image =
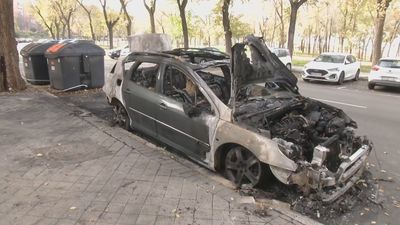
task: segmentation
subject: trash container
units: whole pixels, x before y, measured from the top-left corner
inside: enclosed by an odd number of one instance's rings
[[[51,87],[60,90],[74,89],[79,87],[94,88],[98,88],[104,86],[104,59],[105,51],[100,47],[90,41],[80,40],[75,40],[73,41],[64,41],[54,45],[48,49],[45,54],[48,62],[48,68]]]
[[[29,44],[22,48],[20,53],[23,58],[24,71],[26,80],[30,83],[35,84],[49,84],[50,80],[49,79],[49,74],[48,70],[47,61],[44,55],[46,50],[58,41],[52,40],[53,41],[39,42],[33,42]]]

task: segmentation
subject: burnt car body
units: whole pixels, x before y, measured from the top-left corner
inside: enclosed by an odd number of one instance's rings
[[[243,43],[236,44],[232,49],[231,60],[215,60],[198,64],[185,61],[173,54],[159,53],[132,53],[116,64],[106,80],[105,90],[109,102],[114,106],[117,121],[127,129],[132,127],[149,135],[184,153],[201,164],[213,170],[221,171],[238,187],[247,185],[255,186],[265,181],[265,174],[272,173],[281,183],[298,185],[304,193],[314,192],[320,195],[323,201],[332,202],[349,189],[360,177],[372,147],[368,139],[354,135],[357,124],[341,110],[317,101],[304,97],[298,93],[297,79],[276,56],[271,53],[261,39],[253,36],[247,36]]]

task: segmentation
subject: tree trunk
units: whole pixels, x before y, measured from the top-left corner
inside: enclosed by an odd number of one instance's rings
[[[91,15],[89,13],[88,15],[89,19],[89,23],[91,34],[92,40],[95,41],[96,41],[96,36],[94,30],[92,19]]]
[[[229,5],[230,7],[231,0],[223,0],[222,13],[222,19],[225,36],[225,44],[226,52],[229,54],[231,54],[232,41],[232,34],[230,26],[229,9]]]
[[[2,30],[0,33],[0,91],[17,90],[22,90],[26,88],[25,82],[22,78],[19,69],[19,59],[17,49],[17,43],[15,39],[14,21],[13,12],[13,0],[1,0],[0,3],[0,21],[0,26]]]
[[[151,33],[156,33],[155,23],[154,12],[151,12],[150,15],[151,31]]]
[[[108,26],[108,30],[109,42],[110,49],[111,49],[115,48],[113,46],[113,28],[112,26]]]
[[[288,49],[290,53],[291,56],[293,56],[294,41],[295,29],[297,17],[297,14],[298,8],[296,8],[297,6],[292,5],[291,7],[290,20],[289,24],[288,39]]]
[[[383,35],[383,31],[386,15],[386,11],[388,7],[391,0],[377,0],[377,15],[375,21],[375,28],[373,45],[372,58],[372,65],[376,65],[376,64],[381,57],[382,53],[381,51],[382,45]]]
[[[189,39],[187,23],[186,19],[185,10],[185,9],[181,10],[180,9],[180,14],[182,26],[183,37],[184,41],[184,48],[189,48]]]

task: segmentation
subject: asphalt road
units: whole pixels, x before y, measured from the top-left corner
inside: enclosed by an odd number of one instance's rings
[[[371,221],[375,221],[379,224],[398,224],[397,215],[399,211],[400,189],[400,169],[399,165],[400,161],[400,89],[377,87],[376,90],[368,90],[366,80],[361,80],[356,82],[348,82],[341,86],[322,83],[306,83],[300,80],[298,86],[302,95],[313,98],[332,105],[342,109],[354,120],[358,123],[358,129],[357,133],[360,135],[367,135],[374,144],[374,151],[370,156],[370,168],[375,178],[385,180],[378,182],[380,186],[377,192],[380,196],[379,200],[383,200],[383,208],[377,212],[372,212],[371,208],[359,208],[353,213],[356,217],[352,219],[354,223],[363,224],[371,224]]]

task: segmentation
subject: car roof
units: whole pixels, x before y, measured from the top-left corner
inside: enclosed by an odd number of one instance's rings
[[[173,60],[177,60],[174,62],[178,62],[189,67],[194,70],[200,70],[208,67],[225,65],[229,65],[230,63],[231,62],[227,59],[223,60],[214,60],[199,64],[195,64],[180,60],[178,56],[171,54],[160,52],[131,52],[130,54],[126,56],[126,58],[133,57],[138,57],[136,56],[151,58],[163,58]]]
[[[333,52],[323,52],[325,53],[321,53],[321,55],[339,55],[343,56],[352,55],[347,53]]]
[[[384,57],[380,58],[380,60],[400,60],[400,58],[390,57]]]

